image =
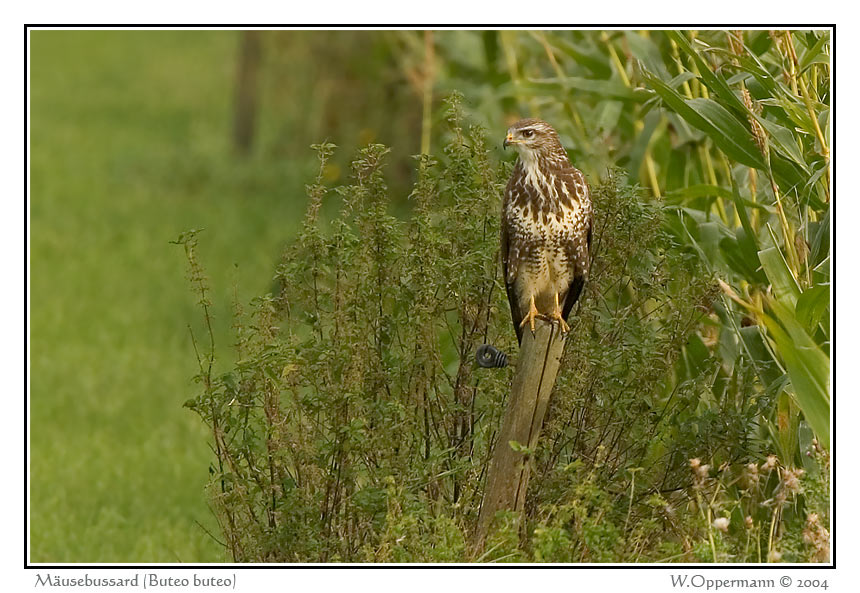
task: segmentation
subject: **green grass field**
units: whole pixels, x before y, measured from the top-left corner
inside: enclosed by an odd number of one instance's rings
[[[31,33],[31,195],[30,561],[34,562],[202,562],[227,560],[224,552],[195,522],[218,534],[203,493],[210,456],[205,426],[181,404],[198,389],[191,379],[196,367],[186,324],[198,318],[181,248],[168,244],[183,230],[202,227],[201,258],[212,278],[219,346],[230,344],[229,302],[236,283],[242,300],[265,291],[283,241],[291,236],[303,207],[303,178],[286,164],[266,157],[241,163],[232,157],[229,144],[237,34],[232,32],[35,31]]]

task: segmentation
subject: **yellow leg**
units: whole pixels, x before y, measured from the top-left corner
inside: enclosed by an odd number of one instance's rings
[[[532,295],[530,301],[530,307],[529,311],[520,323],[520,327],[524,326],[528,323],[533,334],[535,330],[535,318],[544,316],[540,315],[536,307],[535,302],[534,295]]]
[[[562,312],[559,305],[559,296],[557,291],[555,294],[555,306],[550,318],[551,321],[558,321],[560,325],[562,332],[566,333],[570,331],[570,328],[562,316]]]

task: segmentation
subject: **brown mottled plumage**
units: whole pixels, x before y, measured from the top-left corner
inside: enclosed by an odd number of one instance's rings
[[[522,119],[509,128],[504,145],[516,147],[520,156],[505,191],[501,227],[501,250],[508,296],[518,340],[522,339],[522,329],[527,323],[534,331],[534,318],[540,317],[560,324],[562,331],[570,331],[566,321],[583,288],[589,270],[592,227],[592,209],[589,187],[582,173],[572,166],[555,130],[546,122],[536,119]]]

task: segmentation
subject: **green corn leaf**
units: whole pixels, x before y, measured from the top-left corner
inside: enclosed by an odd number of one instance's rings
[[[826,257],[830,251],[830,210],[828,209],[825,215],[820,221],[809,224],[810,240],[810,248],[809,259],[812,265],[816,265]]]
[[[798,165],[791,160],[785,157],[778,151],[772,151],[770,155],[770,166],[777,183],[785,195],[797,194],[799,199],[810,201],[809,205],[818,210],[822,209],[823,206],[807,185],[808,177]]]
[[[749,167],[755,167],[762,170],[766,169],[766,164],[754,142],[750,131],[718,103],[709,99],[685,99],[676,91],[655,77],[648,75],[648,82],[660,96],[666,105],[694,127],[706,133],[723,152],[730,158]]]
[[[552,46],[557,48],[569,56],[579,64],[590,70],[594,74],[595,78],[602,79],[609,78],[612,73],[612,69],[607,63],[606,58],[598,53],[588,49],[584,49],[570,41],[563,39],[556,35],[547,34],[547,40]]]
[[[801,293],[800,288],[785,259],[779,247],[772,228],[767,224],[771,246],[758,252],[758,256],[766,275],[772,286],[774,295],[779,299],[794,307]]]
[[[700,52],[696,51],[685,35],[679,31],[667,31],[667,36],[674,40],[678,44],[679,48],[693,60],[705,85],[713,92],[727,105],[741,112],[745,112],[746,108],[741,100],[724,78],[714,73],[708,64],[701,56]]]
[[[715,135],[711,135],[712,140],[729,156],[737,161],[747,165],[762,168],[766,166],[763,158],[746,123],[739,120],[720,104],[713,100],[701,98],[687,100],[687,104],[694,109],[712,125],[715,131]]]
[[[639,102],[643,102],[652,97],[651,93],[643,89],[633,89],[616,80],[605,80],[589,79],[578,77],[567,77],[563,78],[551,77],[552,78],[529,79],[519,86],[520,90],[528,93],[541,94],[551,91],[568,93],[579,92],[593,93],[605,98],[611,98]]]
[[[685,144],[696,144],[704,141],[705,135],[701,130],[691,127],[687,121],[674,112],[669,111],[664,114],[667,120],[677,134],[677,138],[673,139],[672,148],[676,149]],[[687,163],[694,159],[684,158],[683,162]],[[673,154],[679,151],[673,150]]]
[[[743,208],[754,208],[769,213],[773,213],[774,209],[766,204],[755,202],[738,195],[736,199],[731,191],[723,187],[709,184],[697,184],[679,188],[666,193],[664,197],[667,204],[676,204],[681,205],[690,200],[703,197],[719,197],[725,200],[734,200],[740,212]],[[742,218],[746,216],[746,212]]]
[[[662,98],[665,105],[675,112],[691,125],[707,134],[711,139],[729,158],[747,166],[766,170],[766,164],[748,128],[716,101],[702,98],[692,99],[685,99],[676,91],[653,75],[645,73],[647,82]]]
[[[756,325],[738,328],[738,332],[745,351],[750,358],[763,385],[767,388],[784,380],[785,375],[779,365],[774,359],[765,343],[763,335],[763,329]]]
[[[809,288],[801,294],[796,303],[796,313],[797,319],[804,327],[808,331],[812,332],[819,323],[829,307],[830,301],[830,283],[824,283]]]
[[[629,155],[629,162],[627,169],[631,176],[637,178],[648,147],[655,130],[660,122],[661,118],[658,111],[653,111],[644,116],[644,124],[642,130],[636,137],[632,144]]]
[[[820,61],[829,62],[829,56],[821,53],[822,48],[830,39],[830,31],[824,31],[813,46],[808,49],[799,59],[799,70],[802,73],[811,65]]]
[[[684,71],[670,80],[669,84],[672,88],[676,89],[682,85],[683,83],[692,79],[696,78],[695,74],[688,71]]]
[[[732,191],[731,196],[745,233],[745,243],[742,245],[750,258],[757,249],[756,240],[756,234],[752,227],[746,207],[748,205],[742,200],[735,178],[731,174]]]
[[[651,40],[634,31],[625,31],[625,38],[632,54],[636,58],[651,72],[658,76],[666,82],[672,78],[666,67],[665,62],[657,45]]]
[[[613,101],[610,100],[602,102],[596,114],[595,123],[599,130],[610,133],[617,128],[619,119],[621,115],[623,107],[623,103],[619,101]]]
[[[749,282],[763,284],[767,283],[767,278],[761,268],[758,253],[758,247],[756,234],[752,227],[747,208],[752,207],[761,207],[761,205],[742,199],[735,178],[731,175],[732,189],[729,198],[733,200],[737,214],[741,222],[741,227],[735,231],[736,242],[737,248],[730,252],[724,248],[724,255],[733,268],[742,272],[744,278]]]
[[[723,78],[712,72],[707,64],[692,47],[684,35],[679,32],[669,32],[668,35],[674,39],[695,61],[706,86],[718,95],[724,104],[748,116],[755,117],[769,134],[771,144],[780,152],[800,166],[808,174],[808,168],[794,134],[787,128],[764,118],[749,110],[743,102]],[[768,82],[773,80],[767,71],[751,60],[746,60],[748,70],[761,81]],[[806,124],[808,119],[798,103],[794,101],[791,105],[792,113]],[[730,54],[732,58],[738,58],[734,54]]]
[[[794,133],[783,126],[759,116],[753,114],[757,121],[764,127],[768,134],[768,139],[770,144],[785,156],[793,161],[802,168],[804,172],[808,173],[809,169],[801,148]]]
[[[725,237],[719,242],[720,251],[727,264],[737,273],[748,282],[760,284],[766,284],[767,280],[760,268],[757,254],[754,247],[750,250],[748,239],[743,229],[739,227],[736,231],[736,237]]]
[[[779,106],[795,125],[800,127],[809,134],[814,134],[814,127],[807,111],[801,100],[779,81],[771,75],[756,57],[750,54],[739,56],[725,50],[717,49],[717,53],[737,62],[740,70],[752,75],[768,97],[760,101],[761,105],[772,106]],[[782,116],[777,109],[774,114],[779,116],[784,120],[785,116]],[[745,107],[743,111],[748,112]]]
[[[724,187],[708,184],[697,184],[680,188],[666,194],[666,199],[672,203],[679,203],[686,200],[702,197],[713,196],[722,198],[728,200],[732,199],[732,193]]]
[[[829,357],[820,349],[798,321],[790,307],[776,299],[769,299],[768,303],[776,318],[766,314],[762,315],[763,320],[790,377],[796,400],[808,423],[824,447],[829,448],[830,440],[830,405],[829,382],[830,364]]]
[[[763,88],[769,96],[776,97],[793,97],[792,93],[776,78],[775,78],[754,54],[748,52],[742,55],[738,55],[724,48],[714,48],[713,51],[718,55],[725,58],[728,64],[738,63],[735,67],[752,75]]]

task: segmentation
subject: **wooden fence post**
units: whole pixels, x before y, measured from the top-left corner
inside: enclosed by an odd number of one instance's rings
[[[555,324],[537,320],[534,336],[527,328],[524,332],[512,384],[511,395],[500,432],[493,451],[477,527],[471,547],[473,556],[480,555],[497,511],[510,510],[520,514],[524,507],[531,463],[528,453],[536,448],[544,417],[559,368],[566,337]],[[515,442],[521,446],[514,449],[510,442]]]

